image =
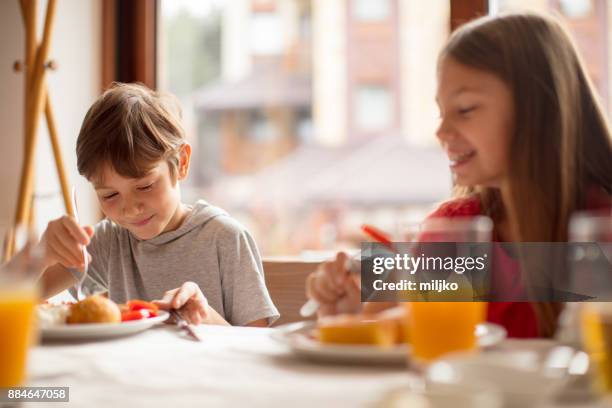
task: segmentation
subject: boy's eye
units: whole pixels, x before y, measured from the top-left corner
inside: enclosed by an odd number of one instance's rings
[[[116,193],[112,193],[110,194],[105,195],[104,194],[103,199],[106,200],[110,199],[116,196],[118,194]]]
[[[147,185],[146,186],[138,187],[138,190],[143,191],[147,191],[151,189],[153,185],[153,183]]]

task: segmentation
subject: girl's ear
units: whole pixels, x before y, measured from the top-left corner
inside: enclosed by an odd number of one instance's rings
[[[184,143],[180,149],[179,155],[178,174],[178,180],[183,180],[187,177],[190,163],[191,151],[192,153],[191,147],[189,143]]]

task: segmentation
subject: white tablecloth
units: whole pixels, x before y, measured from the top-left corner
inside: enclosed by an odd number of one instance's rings
[[[199,326],[198,331],[203,337],[203,342],[196,342],[182,336],[175,326],[162,325],[136,335],[103,341],[63,343],[44,343],[33,348],[29,360],[29,386],[44,386],[69,387],[70,403],[27,403],[25,407],[107,407],[111,408],[134,407],[289,407],[373,407],[389,391],[400,387],[405,389],[416,381],[416,375],[403,367],[376,367],[325,365],[299,360],[282,345],[270,338],[271,329],[209,326]],[[551,340],[507,340],[496,346],[497,350],[519,350],[544,351],[555,345]],[[599,402],[585,406],[610,406]]]
[[[32,350],[29,361],[29,386],[70,386],[70,403],[28,403],[27,407],[86,407],[101,406],[114,408],[139,406],[158,407],[264,406],[309,407],[351,407],[370,406],[381,398],[387,390],[407,385],[415,377],[403,367],[374,367],[319,365],[299,360],[269,336],[271,329],[207,326],[197,328],[205,340],[200,343],[180,337],[175,326],[160,326],[136,335],[112,340],[82,343],[43,343]]]

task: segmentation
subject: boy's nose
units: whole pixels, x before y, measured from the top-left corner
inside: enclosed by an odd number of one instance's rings
[[[123,210],[125,216],[129,218],[130,217],[138,216],[139,215],[143,212],[144,208],[143,204],[139,202],[133,201],[129,201],[131,202],[126,202],[126,203]]]

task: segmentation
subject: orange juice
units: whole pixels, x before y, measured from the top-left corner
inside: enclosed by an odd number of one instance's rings
[[[16,287],[12,285],[8,285],[0,289],[0,387],[11,387],[23,385],[26,377],[26,364],[27,352],[33,337],[34,327],[34,310],[37,300],[35,287]]]
[[[427,362],[435,359],[449,352],[476,349],[476,338],[475,333],[476,325],[482,322],[485,316],[486,303],[478,302],[413,302],[406,303],[408,323],[410,332],[411,354],[416,361]]]
[[[595,382],[600,391],[605,392],[612,392],[612,312],[611,305],[607,305],[603,304],[585,304],[581,317],[582,329],[582,337],[585,349],[588,353],[595,370],[596,381]]]

